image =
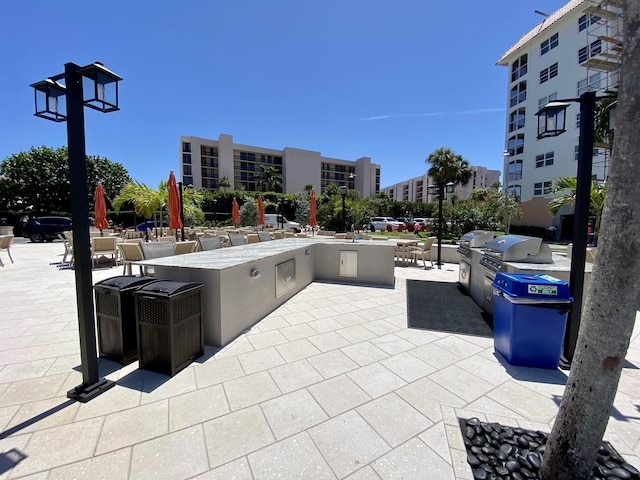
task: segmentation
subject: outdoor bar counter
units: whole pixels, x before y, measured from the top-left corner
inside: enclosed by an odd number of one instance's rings
[[[154,278],[186,282],[197,282],[203,284],[202,299],[202,313],[205,344],[223,347],[314,281],[324,281],[392,287],[394,283],[395,243],[364,240],[306,239],[294,238],[255,243],[181,255],[146,260],[136,263],[154,268]]]

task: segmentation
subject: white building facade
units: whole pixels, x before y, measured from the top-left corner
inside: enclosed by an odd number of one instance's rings
[[[535,114],[550,101],[577,98],[589,89],[599,96],[616,92],[619,80],[618,72],[622,40],[621,30],[622,24],[619,0],[572,0],[526,34],[498,60],[497,65],[508,67],[507,110],[505,133],[504,184],[506,191],[521,201],[524,215],[518,223],[524,225],[549,226],[552,222],[558,226],[562,218],[552,218],[546,207],[550,199],[554,181],[559,177],[576,176],[579,135],[579,102],[570,102],[566,115],[566,132],[560,136],[537,139],[538,119]],[[595,145],[593,159],[593,177],[601,182],[606,180],[610,154],[607,145]],[[566,208],[559,214],[569,213]]]
[[[212,190],[220,190],[220,180],[226,177],[230,184],[229,189],[243,188],[247,191],[262,191],[263,187],[254,177],[254,173],[260,172],[261,165],[274,167],[282,177],[282,193],[295,193],[304,191],[304,186],[312,184],[319,195],[329,185],[346,186],[359,192],[362,197],[374,196],[380,189],[380,165],[372,163],[370,157],[363,157],[356,160],[347,160],[324,157],[318,152],[287,147],[281,150],[233,143],[232,135],[221,134],[217,140],[190,136],[181,136],[179,157],[180,161],[180,177],[185,185]]]
[[[383,191],[390,199],[399,201],[420,202],[428,202],[437,201],[437,194],[429,193],[428,186],[434,183],[432,179],[426,174],[384,188]],[[467,185],[456,185],[454,189],[454,195],[461,199],[469,198],[473,190],[477,188],[490,188],[494,183],[499,182],[501,172],[497,170],[490,170],[482,166],[472,166],[473,175]]]

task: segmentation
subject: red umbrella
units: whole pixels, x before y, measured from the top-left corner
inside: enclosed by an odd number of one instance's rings
[[[232,222],[235,224],[239,224],[240,222],[239,207],[235,197],[234,198],[232,204]]]
[[[262,198],[260,194],[258,196],[258,209],[259,225],[263,225],[265,224],[264,211],[264,207]]]
[[[311,189],[310,210],[310,226],[315,227],[317,226],[316,215],[316,202],[315,191]]]
[[[105,193],[102,186],[99,182],[94,193],[94,205],[95,217],[94,224],[97,228],[101,230],[106,229],[110,226],[106,218],[106,210]]]
[[[169,176],[168,185],[168,201],[169,223],[169,229],[181,229],[183,225],[180,216],[180,210],[181,208],[178,188],[174,174],[172,169]]]

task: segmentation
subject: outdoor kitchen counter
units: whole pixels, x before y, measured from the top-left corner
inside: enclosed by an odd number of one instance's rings
[[[353,242],[347,240],[294,238],[242,245],[182,255],[145,260],[136,263],[154,268],[156,278],[185,282],[195,282],[203,284],[202,318],[206,345],[224,346],[303,289],[314,280],[375,285],[389,287],[394,285],[395,243],[360,240]]]

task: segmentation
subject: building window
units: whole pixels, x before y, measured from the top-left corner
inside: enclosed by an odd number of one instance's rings
[[[552,151],[553,152],[548,152],[544,154],[542,154],[536,155],[535,164],[536,168],[542,168],[540,167],[550,166],[554,164],[554,152]]]
[[[521,187],[522,186],[518,185],[507,186],[507,195],[510,196],[514,197],[517,202],[520,203],[521,201]]]
[[[191,143],[187,142],[183,142],[182,144],[182,148],[183,152],[191,152]]]
[[[547,181],[543,182],[539,182],[534,184],[534,196],[549,195],[552,191],[552,182],[550,181]]]
[[[509,125],[509,132],[512,132],[521,128],[525,127],[525,108],[521,108],[514,111],[510,114]]]
[[[559,42],[559,37],[558,33],[556,33],[546,40],[541,43],[541,53],[539,54],[543,55],[547,53],[552,49],[558,46]]]
[[[587,80],[586,78],[578,82],[577,87],[577,96],[581,96],[584,93],[589,90],[598,90],[601,85],[601,75],[599,72],[589,76]]]
[[[183,163],[190,164],[192,163],[191,154],[187,154],[183,153]]]
[[[515,155],[522,154],[524,150],[524,134],[518,134],[509,138],[507,147],[511,155]]]
[[[595,23],[601,19],[601,17],[597,17],[599,16],[585,14],[585,15],[581,16],[578,21],[578,30],[579,32],[586,29],[589,25]]]
[[[557,91],[553,93],[540,99],[539,100],[538,109],[542,108],[549,103],[557,99]]]
[[[588,45],[578,50],[578,63],[581,64],[585,62],[590,58],[595,56],[601,53],[602,49],[602,44],[600,38]]]
[[[512,82],[523,76],[527,73],[527,59],[528,57],[526,53],[518,59],[512,64],[511,69],[511,80]]]
[[[183,175],[192,175],[192,169],[191,165],[184,165],[183,168]]]
[[[510,100],[510,107],[513,107],[518,104],[526,100],[526,80],[518,84],[511,89]]]
[[[521,160],[510,161],[508,167],[508,183],[522,179],[523,161]]]
[[[183,184],[188,185],[192,185],[193,183],[193,177],[191,176],[183,176]]]
[[[544,69],[540,72],[540,84],[544,83],[550,79],[556,77],[558,74],[558,63],[556,63]]]

